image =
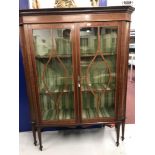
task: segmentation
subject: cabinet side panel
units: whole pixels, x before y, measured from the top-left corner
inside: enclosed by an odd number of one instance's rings
[[[26,87],[28,98],[29,98],[30,108],[31,119],[32,121],[36,121],[36,117],[35,116],[33,102],[32,93],[31,84],[29,83],[30,79],[28,68],[28,60],[26,52],[27,51],[26,49],[25,42],[24,27],[22,26],[20,26],[20,44],[22,51],[23,62],[25,75],[26,83]]]
[[[129,47],[129,36],[130,26],[130,22],[123,21],[122,24],[122,31],[121,42],[120,59],[120,87],[119,94],[120,92],[119,96],[120,94],[119,107],[118,113],[119,115],[119,119],[125,119],[126,113],[126,101],[127,87],[128,71],[128,63]]]
[[[26,79],[26,82],[28,95],[30,102],[31,117],[32,121],[35,121],[35,123],[38,119],[37,114],[36,116],[37,112],[36,103],[35,91],[33,78],[32,65],[30,55],[30,51],[28,35],[28,30],[27,25],[25,25],[20,28],[21,42],[22,51],[24,67]]]

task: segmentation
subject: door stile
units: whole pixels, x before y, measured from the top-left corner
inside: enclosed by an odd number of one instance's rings
[[[81,89],[80,85],[81,87],[80,78],[80,42],[79,37],[80,39],[79,31],[80,33],[79,23],[75,24],[75,34],[76,38],[75,36],[76,44],[76,54],[77,52],[76,59],[76,68],[77,72],[76,76],[77,90],[77,95],[78,111],[78,123],[81,123],[82,121],[82,114],[81,110],[82,112],[81,101]]]
[[[75,115],[76,123],[79,123],[79,112],[78,108],[79,110],[78,94],[77,78],[77,73],[78,75],[77,70],[77,53],[76,38],[76,24],[72,24],[71,34],[72,46],[72,57],[73,67],[73,71],[74,87],[74,103]]]

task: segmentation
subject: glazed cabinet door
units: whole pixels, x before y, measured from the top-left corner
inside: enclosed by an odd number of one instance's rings
[[[116,73],[117,67],[116,63],[117,59],[117,53],[118,45],[117,47],[118,37],[118,31],[119,27],[118,23],[104,22],[106,23],[87,23],[79,24],[79,54],[79,74],[78,78],[79,82],[78,86],[79,88],[81,103],[81,109],[80,107],[81,114],[81,118],[82,122],[99,121],[103,121],[107,119],[115,119],[116,115]]]
[[[74,36],[74,25],[70,24],[45,24],[39,25],[33,25],[29,27],[30,38],[32,51],[32,60],[34,63],[34,70],[37,82],[36,85],[38,92],[38,106],[40,121],[52,123],[53,122],[75,122],[77,117],[76,115],[75,92],[74,67],[75,69],[74,63],[73,42],[72,40]]]

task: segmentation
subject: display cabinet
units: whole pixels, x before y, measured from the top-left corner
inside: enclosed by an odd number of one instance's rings
[[[115,124],[116,130],[116,145],[119,146],[119,139],[120,125],[122,125],[122,140],[124,139],[124,135],[126,103],[127,75],[128,69],[128,57],[129,35],[131,14],[134,8],[130,6],[119,6],[115,7],[106,7],[51,9],[38,9],[20,10],[20,41],[22,49],[27,87],[27,93],[29,97],[32,123],[32,128],[34,140],[34,144],[36,145],[36,130],[38,135],[40,150],[42,150],[41,129],[48,127],[66,127],[87,126],[95,124],[104,124],[106,125]]]

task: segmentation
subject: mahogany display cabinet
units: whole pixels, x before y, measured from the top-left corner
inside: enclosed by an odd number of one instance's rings
[[[115,6],[111,7],[100,7],[78,8],[68,8],[38,9],[20,10],[20,42],[22,49],[23,60],[27,87],[27,93],[29,98],[31,114],[33,136],[35,145],[37,144],[36,137],[36,131],[38,135],[40,150],[42,150],[41,130],[46,127],[66,127],[87,126],[95,124],[102,124],[106,125],[115,124],[116,132],[116,145],[119,146],[119,139],[120,125],[122,128],[122,141],[124,138],[124,132],[126,112],[126,94],[127,88],[128,66],[129,34],[130,30],[131,14],[134,10],[134,8],[130,6]]]

